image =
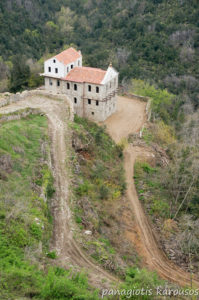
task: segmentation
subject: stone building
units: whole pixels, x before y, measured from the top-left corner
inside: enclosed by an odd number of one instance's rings
[[[103,121],[116,111],[116,107],[118,86],[118,72],[110,65],[106,71],[98,68],[84,67],[82,65],[82,56],[80,51],[76,51],[74,48],[70,48],[44,62],[44,72],[42,75],[45,79],[45,89],[51,92],[66,94],[70,99],[74,106],[74,112],[78,115],[96,121]]]

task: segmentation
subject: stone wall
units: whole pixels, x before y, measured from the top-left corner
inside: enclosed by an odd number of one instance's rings
[[[22,93],[10,94],[12,93],[6,93],[0,94],[0,107],[1,107],[20,101],[25,99],[28,97],[36,96],[47,97],[53,100],[62,100],[66,102],[69,108],[69,119],[72,121],[74,118],[74,110],[73,105],[71,101],[67,96],[63,94],[59,94],[40,89],[36,89],[38,90],[23,91]]]
[[[8,93],[8,92],[0,94],[0,107],[2,107],[21,100],[26,98],[28,96],[29,92],[27,91],[23,91],[22,93],[18,93],[14,94]]]
[[[27,117],[28,115],[35,114],[39,114],[42,112],[38,109],[28,108],[20,110],[19,111],[8,114],[0,115],[0,124],[6,122],[10,121],[17,120]]]

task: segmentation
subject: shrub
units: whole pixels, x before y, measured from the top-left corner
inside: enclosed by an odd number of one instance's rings
[[[48,257],[52,259],[56,259],[57,256],[55,251],[51,251],[53,252],[48,252],[47,254],[47,258]]]

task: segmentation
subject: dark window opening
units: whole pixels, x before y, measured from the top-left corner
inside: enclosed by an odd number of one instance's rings
[[[74,103],[77,103],[77,98],[75,97],[74,99]]]
[[[49,83],[52,87],[53,83],[51,79],[50,80],[49,78]]]
[[[67,89],[70,89],[70,83],[67,83]]]
[[[94,115],[94,112],[92,112],[92,115]]]
[[[60,86],[60,82],[61,81],[57,80],[57,86]]]
[[[88,90],[90,93],[91,89],[91,85],[88,85]]]
[[[73,69],[73,65],[71,65],[71,69]]]
[[[74,90],[78,91],[77,90],[77,84],[74,84]]]
[[[99,93],[99,87],[96,87],[96,93]]]
[[[91,99],[88,99],[88,104],[91,104]]]
[[[53,63],[56,63],[56,60],[54,58]]]
[[[55,68],[55,73],[58,73],[58,68]]]
[[[99,101],[97,99],[96,104],[97,107],[99,105]]]
[[[51,67],[48,67],[48,71],[51,72]]]

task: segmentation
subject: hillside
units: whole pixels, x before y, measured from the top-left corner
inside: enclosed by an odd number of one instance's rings
[[[17,103],[11,104],[0,109],[1,114],[0,141],[1,157],[1,176],[0,180],[1,188],[1,229],[0,242],[2,246],[0,251],[1,259],[0,270],[4,280],[0,287],[0,294],[3,299],[17,299],[21,297],[31,297],[35,299],[99,299],[101,290],[93,291],[95,286],[102,288],[112,286],[111,281],[117,281],[117,287],[128,289],[135,285],[138,289],[142,287],[154,289],[158,285],[163,284],[155,274],[139,268],[140,260],[135,251],[131,240],[125,240],[126,225],[129,229],[134,224],[128,204],[124,195],[125,189],[122,161],[122,147],[115,144],[107,133],[100,127],[93,123],[77,117],[74,123],[69,122],[73,135],[73,140],[70,139],[70,133],[67,128],[66,121],[68,114],[63,108],[67,104],[59,100],[57,101],[37,93],[36,97],[27,97]],[[26,112],[37,114],[24,117],[20,120],[11,120]],[[69,199],[67,186],[70,176],[72,190]],[[94,233],[86,238],[84,231],[89,228]],[[46,118],[37,108],[43,109],[48,117],[48,132]],[[108,272],[113,272],[123,280],[123,284]],[[71,220],[68,204],[71,197],[70,206],[74,220]],[[79,247],[82,242],[84,253]],[[75,145],[75,153],[70,144]],[[66,155],[65,143],[68,147]],[[120,163],[116,166],[115,159]],[[119,223],[121,228],[119,233],[118,228]],[[106,209],[111,205],[112,210]],[[106,172],[106,179],[102,174]],[[124,295],[123,299],[130,299]],[[119,238],[123,243],[118,243]],[[66,160],[67,165],[62,163]],[[6,113],[7,117],[1,115]],[[82,145],[79,150],[78,145]],[[79,228],[75,224],[75,220]]]
[[[166,87],[175,94],[180,94],[182,103],[191,101],[196,108],[199,102],[198,95],[198,90],[199,44],[199,30],[198,25],[199,9],[197,0],[174,1],[160,0],[138,1],[134,0],[128,1],[114,1],[86,0],[81,2],[76,0],[48,1],[6,1],[0,3],[0,52],[3,60],[0,64],[1,70],[1,79],[5,78],[6,69],[11,67],[9,62],[4,66],[5,61],[12,61],[12,57],[17,54],[24,55],[26,59],[39,60],[44,54],[56,52],[71,44],[82,50],[85,58],[85,63],[94,66],[106,68],[111,60],[120,73],[120,79],[139,78],[146,80],[162,88]]]
[[[18,94],[15,102],[0,108],[0,189],[0,270],[4,283],[0,283],[0,298],[13,299],[24,297],[39,299],[98,299],[102,288],[111,287],[114,281],[116,288],[149,287],[165,286],[178,287],[174,285],[197,287],[199,283],[197,276],[199,269],[199,149],[199,83],[199,6],[197,0],[129,0],[120,1],[112,0],[46,0],[6,0],[0,2],[0,91],[14,92],[32,89],[43,84],[43,80],[38,74],[43,70],[43,61],[69,46],[81,49],[85,65],[106,69],[110,62],[120,73],[120,84],[117,112],[100,125],[74,115],[71,103],[62,95],[52,95],[41,89]],[[19,109],[25,113],[34,110],[34,115],[25,115],[19,120],[12,120]],[[150,117],[147,121],[146,103],[149,99]],[[9,99],[9,93],[4,93],[3,98]],[[160,281],[159,276],[168,282]],[[8,112],[10,119],[4,117]]]

